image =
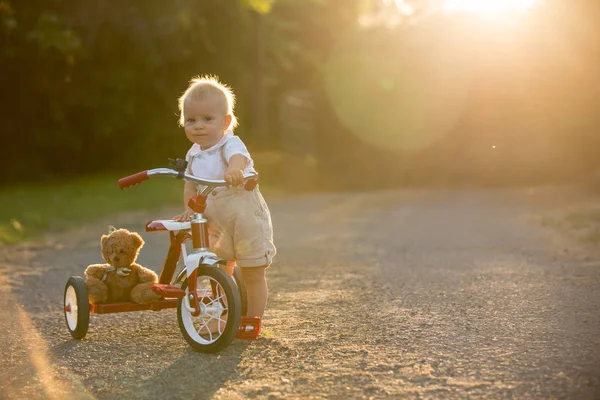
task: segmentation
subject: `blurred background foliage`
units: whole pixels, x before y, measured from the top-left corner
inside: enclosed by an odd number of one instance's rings
[[[2,115],[1,182],[6,185],[26,181],[46,181],[111,172],[129,173],[165,165],[166,157],[182,157],[190,144],[177,124],[177,99],[193,75],[214,74],[233,87],[238,97],[237,114],[241,124],[237,131],[256,155],[259,171],[277,182],[303,181],[307,187],[326,189],[436,184],[530,184],[566,181],[593,173],[600,167],[600,3],[596,0],[544,0],[526,14],[500,17],[438,12],[435,1],[335,0],[128,0],[123,2],[59,0],[0,0],[0,76]]]

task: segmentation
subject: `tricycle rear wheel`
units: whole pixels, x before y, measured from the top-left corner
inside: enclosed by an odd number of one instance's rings
[[[87,333],[89,325],[89,319],[90,311],[88,295],[84,279],[78,276],[74,276],[69,278],[66,284],[64,294],[64,310],[65,318],[69,331],[73,338],[78,339],[83,339]]]

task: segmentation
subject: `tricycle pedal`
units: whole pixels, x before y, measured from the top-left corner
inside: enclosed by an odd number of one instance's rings
[[[261,316],[248,317],[250,316],[244,316],[241,320],[239,331],[238,330],[237,338],[243,340],[252,340],[257,339],[260,333],[261,329]]]
[[[180,288],[176,286],[165,284],[153,284],[150,288],[151,291],[165,298],[183,298],[185,295],[185,291]]]

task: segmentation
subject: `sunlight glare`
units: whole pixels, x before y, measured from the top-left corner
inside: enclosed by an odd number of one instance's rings
[[[465,12],[490,15],[495,15],[504,14],[510,12],[525,12],[532,8],[539,0],[438,0],[432,2],[434,9],[441,10],[448,13],[457,12]],[[399,13],[408,16],[414,14],[414,9],[408,0],[384,0],[384,4],[395,4]]]
[[[462,11],[484,14],[498,14],[515,11],[519,12],[523,12],[533,7],[537,0],[458,0],[443,0],[442,9],[447,12]]]

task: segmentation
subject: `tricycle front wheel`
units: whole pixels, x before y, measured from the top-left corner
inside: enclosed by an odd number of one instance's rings
[[[87,290],[83,278],[77,276],[69,278],[66,284],[64,294],[64,310],[65,318],[69,331],[73,338],[78,339],[83,339],[86,335],[88,330],[90,310]]]
[[[241,316],[241,299],[236,285],[232,278],[225,272],[217,267],[201,265],[197,270],[196,287],[196,293],[200,307],[199,315],[195,316],[195,310],[189,300],[188,279],[182,285],[182,289],[186,291],[186,296],[179,301],[177,310],[179,326],[184,337],[190,346],[196,351],[204,353],[215,353],[227,347],[236,336],[240,326]]]

